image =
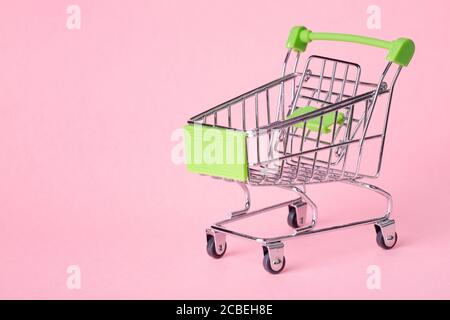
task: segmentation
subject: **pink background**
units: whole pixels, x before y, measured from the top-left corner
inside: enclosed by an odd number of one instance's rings
[[[448,202],[449,162],[449,135],[446,120],[450,115],[446,99],[449,72],[447,32],[450,8],[449,1],[195,1],[149,1],[75,0],[81,8],[81,30],[70,31],[66,27],[68,1],[1,1],[0,10],[0,298],[202,298],[293,299],[316,298],[450,298],[450,219]],[[394,217],[398,222],[399,243],[394,251],[383,251],[375,243],[375,234],[371,226],[306,238],[286,243],[287,267],[281,275],[271,276],[262,269],[262,250],[254,243],[229,237],[227,256],[216,261],[206,255],[204,228],[241,204],[240,189],[234,185],[187,173],[184,167],[171,162],[172,133],[190,117],[213,105],[278,76],[285,51],[284,43],[291,26],[301,24],[317,31],[348,32],[389,39],[405,36],[415,39],[417,50],[411,65],[400,76],[393,104],[382,176],[375,183],[391,192],[394,198]],[[321,223],[345,222],[362,216],[376,215],[384,208],[378,198],[347,186],[336,184],[310,188],[312,197],[318,202]],[[364,79],[370,80],[381,71],[385,53],[379,49],[361,48],[346,44],[318,43],[310,46],[310,51],[362,63]],[[242,224],[245,229],[287,232],[286,211]],[[259,206],[292,196],[270,188],[256,190],[254,199]],[[368,290],[366,269],[369,265],[379,265],[382,273],[382,290]],[[66,286],[66,267],[79,264],[81,271],[81,290],[69,290]],[[381,7],[381,30],[368,30],[366,8],[372,3]]]

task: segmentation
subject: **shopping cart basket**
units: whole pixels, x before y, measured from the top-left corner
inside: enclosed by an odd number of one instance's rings
[[[280,273],[285,266],[284,247],[283,241],[307,235],[365,224],[375,224],[377,245],[385,249],[391,249],[397,242],[395,222],[391,217],[392,199],[388,192],[360,180],[367,178],[377,178],[380,173],[390,108],[395,84],[402,68],[408,65],[414,53],[414,44],[410,39],[402,38],[392,41],[387,41],[354,35],[327,33],[315,33],[304,27],[293,27],[286,43],[288,51],[283,63],[281,77],[212,108],[191,118],[185,128],[185,148],[187,167],[190,171],[238,183],[245,193],[245,205],[243,209],[232,213],[228,218],[213,225],[207,229],[207,253],[214,258],[221,258],[226,250],[226,234],[259,242],[264,252],[263,266],[269,273]],[[317,206],[306,194],[306,185],[327,182],[340,182],[367,189],[384,197],[387,202],[386,213],[379,217],[333,226],[317,228]],[[341,60],[314,55],[307,59],[301,72],[297,72],[301,54],[312,40],[322,40],[352,42],[387,49],[387,64],[377,82],[360,81],[361,69],[358,64]],[[229,223],[283,207],[288,207],[288,223],[294,230],[289,234],[273,237],[258,237],[226,228]],[[273,186],[295,191],[297,198],[267,207],[251,211],[249,186]]]

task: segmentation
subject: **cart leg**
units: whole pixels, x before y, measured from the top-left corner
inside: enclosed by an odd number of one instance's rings
[[[347,180],[341,182],[347,183],[363,188],[368,189],[382,196],[386,199],[387,203],[387,208],[384,217],[378,220],[388,220],[392,211],[392,197],[389,193],[382,189],[374,185],[373,185],[363,182],[355,180]]]
[[[263,247],[264,258],[263,259],[263,265],[266,271],[272,274],[277,274],[281,272],[285,267],[284,246],[283,242],[273,242],[271,243],[266,243]]]
[[[381,195],[386,198],[387,202],[387,208],[384,216],[376,221],[375,220],[376,240],[378,245],[382,248],[388,250],[394,247],[397,242],[398,237],[396,232],[395,221],[396,220],[390,219],[390,217],[392,210],[392,197],[389,193],[378,187],[370,184],[359,181],[353,180],[349,180],[347,183],[364,188],[368,189],[377,193]]]
[[[206,228],[207,244],[207,253],[212,257],[217,259],[222,257],[225,254],[227,246],[226,241],[226,237],[225,233],[219,232],[215,230],[208,228],[207,230]]]
[[[251,204],[250,197],[250,193],[248,188],[246,184],[245,183],[237,182],[238,184],[244,192],[245,202],[244,207],[245,208],[237,211],[231,212],[231,217],[233,217],[241,215],[247,213],[250,208]]]

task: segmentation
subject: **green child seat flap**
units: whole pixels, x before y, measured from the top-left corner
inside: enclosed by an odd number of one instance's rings
[[[185,151],[186,163],[187,169],[191,172],[243,182],[247,181],[248,177],[247,140],[246,132],[225,128],[206,126],[199,124],[187,124],[184,128]]]
[[[330,133],[335,121],[335,112],[326,113],[326,114],[322,116],[322,120],[321,133]],[[286,118],[291,119],[318,110],[318,107],[308,106],[304,106],[302,107],[298,107]],[[306,121],[306,127],[308,129],[315,132],[318,132],[320,128],[320,123],[321,115]],[[343,113],[337,112],[336,124],[339,126],[343,124],[345,119]],[[304,123],[305,121],[302,121],[295,124],[295,127],[303,129]]]

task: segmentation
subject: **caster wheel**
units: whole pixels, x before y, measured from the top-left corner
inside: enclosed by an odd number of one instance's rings
[[[296,208],[292,206],[289,206],[289,213],[287,217],[287,222],[289,226],[296,229],[297,228],[299,228],[298,221],[297,222],[297,217]]]
[[[391,245],[387,245],[384,238],[382,233],[381,230],[377,230],[376,233],[376,241],[379,247],[380,247],[383,249],[388,250],[393,248],[397,242],[398,236],[397,238],[397,233],[395,233],[393,242]]]
[[[277,274],[279,273],[284,269],[285,265],[285,258],[283,255],[283,259],[282,263],[281,261],[278,263],[281,263],[281,267],[279,266],[278,265],[276,269],[272,266],[269,254],[268,252],[264,254],[263,263],[264,269],[268,272],[272,274]]]
[[[207,239],[207,251],[208,255],[216,259],[218,259],[222,257],[225,254],[227,246],[225,241],[222,248],[219,248],[219,250],[217,250],[214,238],[213,236],[208,236]]]

